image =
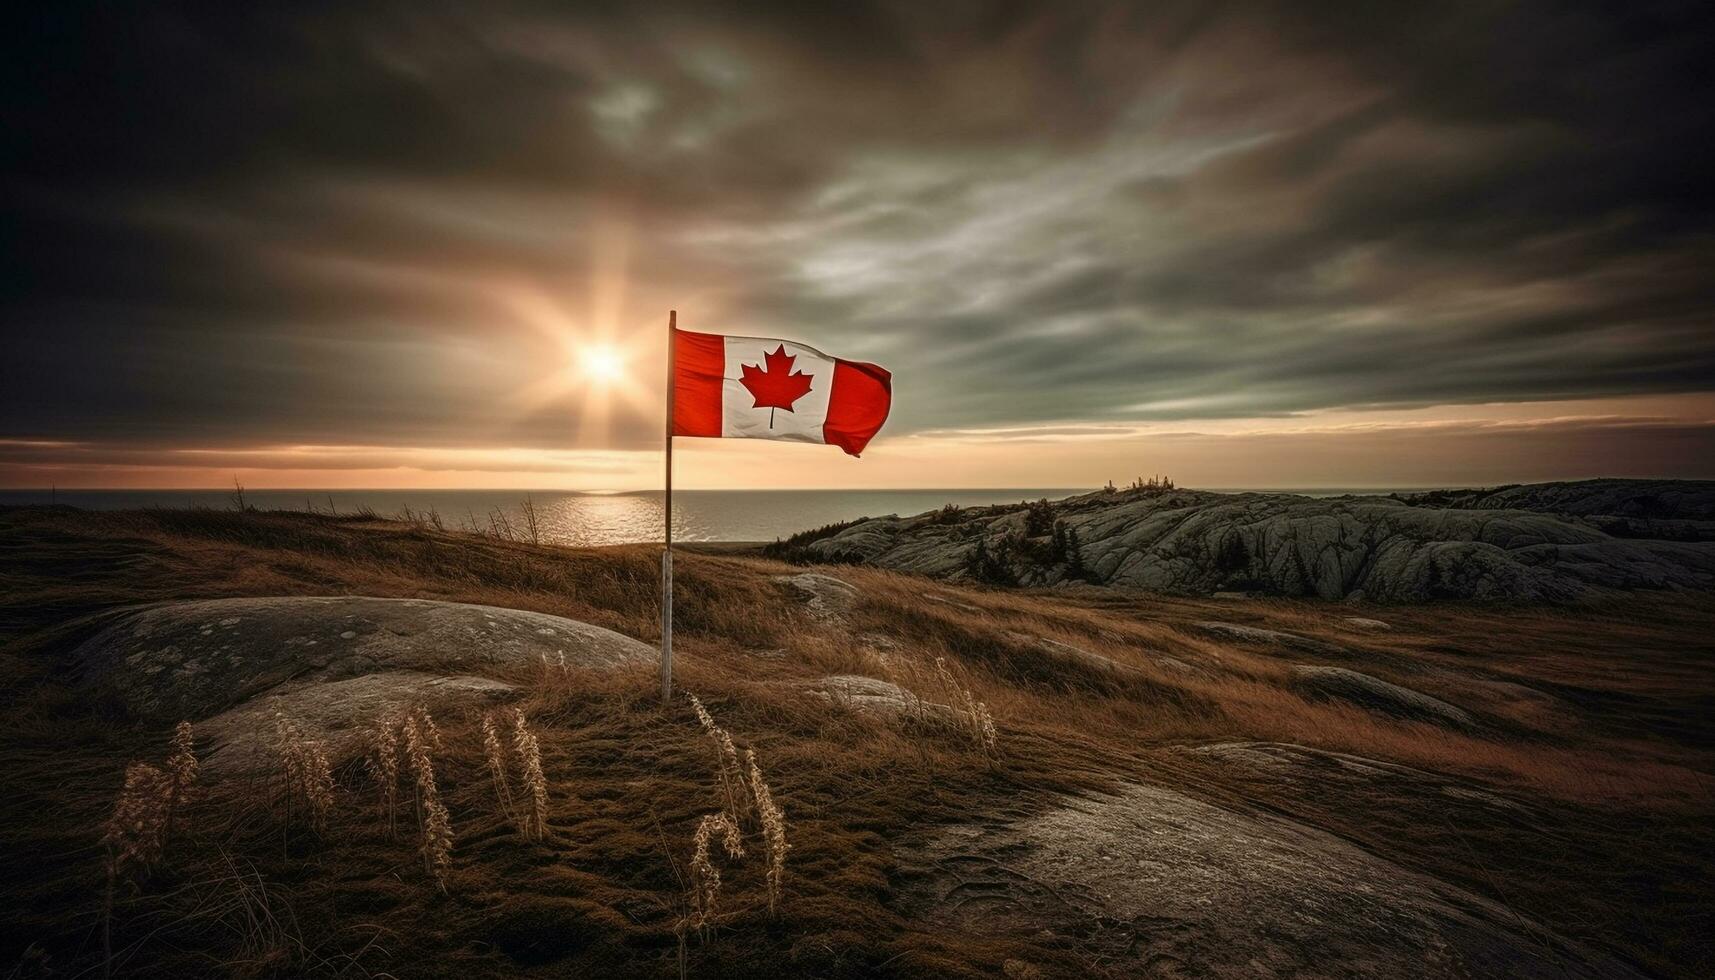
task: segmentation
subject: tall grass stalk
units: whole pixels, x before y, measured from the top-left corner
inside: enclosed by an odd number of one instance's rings
[[[275,713],[276,747],[280,768],[280,798],[284,808],[284,824],[291,825],[295,805],[307,826],[318,834],[325,831],[333,803],[334,782],[329,761],[319,742],[307,737],[295,722],[280,713]]]
[[[389,838],[396,835],[396,816],[397,800],[400,717],[390,714],[380,718],[372,735],[371,751],[365,765],[380,786],[382,810],[387,822]]]
[[[485,757],[501,816],[509,823],[518,826],[521,822],[512,797],[506,750],[501,740],[494,712],[488,712],[483,718],[481,725]]]
[[[937,657],[934,662],[937,676],[945,691],[957,722],[980,752],[992,761],[998,753],[998,733],[987,705],[981,701],[955,676],[943,657]]]
[[[701,701],[693,694],[687,695],[699,721],[712,743],[715,757],[715,770],[719,784],[725,814],[734,826],[740,826],[749,814],[751,807],[737,751],[730,734],[716,723]]]
[[[412,770],[415,807],[419,831],[419,849],[425,868],[442,891],[446,892],[446,873],[449,867],[453,839],[449,812],[441,801],[429,752],[430,741],[439,744],[439,734],[426,710],[419,707],[406,716],[401,727],[403,745]]]
[[[127,766],[124,784],[116,801],[114,810],[104,828],[103,842],[108,852],[107,864],[110,878],[140,877],[148,873],[159,861],[164,850],[173,799],[173,780],[169,773],[153,765],[134,760]]]
[[[545,836],[547,815],[547,784],[542,766],[539,739],[528,726],[523,711],[514,708],[512,740],[521,770],[521,778],[528,796],[529,808],[523,812],[524,820],[523,830],[525,837],[540,840]]]
[[[187,721],[181,721],[175,728],[170,744],[170,751],[167,761],[167,770],[170,781],[170,790],[165,837],[171,837],[176,814],[196,782],[199,774],[199,764],[194,752],[194,737],[192,725]]]
[[[163,852],[170,811],[171,777],[161,769],[146,763],[135,761],[128,765],[124,782],[113,812],[105,826],[102,840],[106,853],[102,914],[103,977],[111,976],[112,954],[111,931],[114,897],[120,880],[136,880],[146,875],[159,860]]]
[[[482,722],[484,752],[501,815],[528,839],[539,840],[545,836],[548,807],[548,788],[542,765],[539,738],[529,727],[522,710],[511,709],[509,722],[505,719],[507,712],[497,711],[486,713]],[[508,744],[518,767],[519,793],[513,793],[511,769],[507,750]],[[502,726],[509,729],[504,741],[501,732]]]
[[[738,828],[723,812],[703,816],[693,836],[693,851],[689,867],[690,877],[689,914],[685,924],[691,929],[696,930],[706,942],[708,928],[714,918],[721,884],[720,873],[711,860],[711,842],[718,833],[729,858],[735,859],[743,855],[742,843]]]
[[[532,545],[541,545],[541,525],[538,512],[531,496],[527,494],[521,506],[525,529],[525,536]]]
[[[747,750],[745,758],[749,785],[766,847],[768,904],[771,917],[775,912],[779,902],[786,855],[791,846],[787,841],[785,813],[774,801],[770,790],[757,764],[754,750]]]
[[[136,760],[127,765],[124,782],[111,815],[103,827],[102,845],[106,853],[102,912],[103,976],[111,975],[111,922],[115,893],[120,880],[138,881],[149,873],[161,860],[173,829],[175,815],[197,779],[199,766],[194,754],[192,727],[183,720],[175,728],[165,769]]]

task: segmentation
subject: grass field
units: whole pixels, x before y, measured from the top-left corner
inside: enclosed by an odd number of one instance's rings
[[[654,672],[519,671],[548,789],[546,832],[529,840],[495,808],[478,715],[438,717],[445,744],[434,760],[455,838],[444,891],[426,874],[409,837],[390,837],[371,777],[358,762],[338,767],[327,829],[284,826],[267,786],[211,784],[191,795],[159,866],[103,909],[105,852],[99,841],[130,759],[162,760],[171,732],[141,727],[69,674],[63,654],[91,632],[100,613],[131,603],[232,596],[356,595],[445,599],[561,614],[657,643],[658,557],[651,547],[565,550],[351,516],[200,511],[91,512],[16,507],[0,511],[0,908],[0,973],[96,976],[110,957],[117,975],[641,975],[996,976],[1020,963],[1047,975],[1090,973],[1075,939],[973,937],[917,925],[898,904],[897,848],[945,824],[1142,779],[1232,808],[1289,816],[1492,900],[1651,973],[1692,978],[1715,970],[1708,829],[1715,814],[1715,600],[1638,594],[1609,604],[1550,609],[1462,605],[1363,608],[1305,601],[1176,599],[1094,589],[1030,592],[960,588],[852,566],[824,570],[856,586],[860,598],[837,625],[813,615],[773,577],[805,570],[746,555],[685,552],[676,560],[676,678],[758,762],[786,816],[790,850],[773,915],[762,860],[723,863],[718,913],[706,930],[684,930],[693,831],[719,805],[709,739],[686,698],[661,706]],[[1451,810],[1442,796],[1282,788],[1185,748],[1235,740],[1291,743],[1424,769],[1509,802],[1508,808]],[[937,657],[994,719],[994,749],[958,726],[863,714],[808,693],[818,679],[843,673],[894,679],[933,702],[957,700],[936,683]],[[1425,724],[1305,693],[1291,663],[1350,667],[1468,708],[1483,724],[1466,731]],[[1291,654],[1221,638],[1194,624],[1211,619],[1325,640],[1325,652]],[[1121,671],[1054,654],[1044,639],[1109,658]],[[1386,620],[1381,632],[1347,622],[1354,615]]]

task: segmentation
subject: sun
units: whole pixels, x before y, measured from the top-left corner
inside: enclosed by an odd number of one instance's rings
[[[591,381],[602,383],[611,383],[623,379],[625,372],[625,359],[616,348],[606,345],[592,345],[583,348],[579,354],[579,364],[582,374]]]

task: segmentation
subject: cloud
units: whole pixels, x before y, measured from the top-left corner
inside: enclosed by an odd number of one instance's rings
[[[550,384],[566,357],[514,298],[540,296],[567,330],[635,336],[640,370],[659,349],[660,312],[674,305],[691,328],[789,335],[894,369],[899,402],[882,443],[932,429],[1053,425],[1069,439],[1093,426],[1275,417],[1308,412],[1709,392],[1715,372],[1709,269],[1715,262],[1715,150],[1701,138],[1715,118],[1698,46],[1715,22],[1706,4],[1639,4],[1599,11],[1520,2],[1402,10],[1366,4],[649,5],[573,11],[554,4],[354,4],[268,9],[47,5],[12,33],[0,81],[8,123],[0,194],[8,213],[0,435],[159,449],[217,444],[646,449],[659,435],[652,398],[617,404],[598,421],[583,393]]]

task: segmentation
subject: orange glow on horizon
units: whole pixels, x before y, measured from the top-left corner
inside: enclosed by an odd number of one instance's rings
[[[1715,397],[1698,395],[1362,412],[1328,412],[1281,419],[1024,426],[881,435],[861,460],[803,446],[742,440],[680,439],[676,478],[684,489],[737,489],[764,486],[771,488],[873,488],[1094,487],[1146,473],[1168,473],[1183,486],[1235,488],[1467,486],[1604,476],[1715,478]],[[254,489],[450,489],[637,490],[660,486],[660,448],[580,449],[299,445],[250,447],[134,449],[96,443],[0,439],[0,488],[188,489],[229,487],[235,477]],[[608,389],[652,401],[659,393],[625,377]],[[554,377],[559,384],[583,372],[563,362]]]

